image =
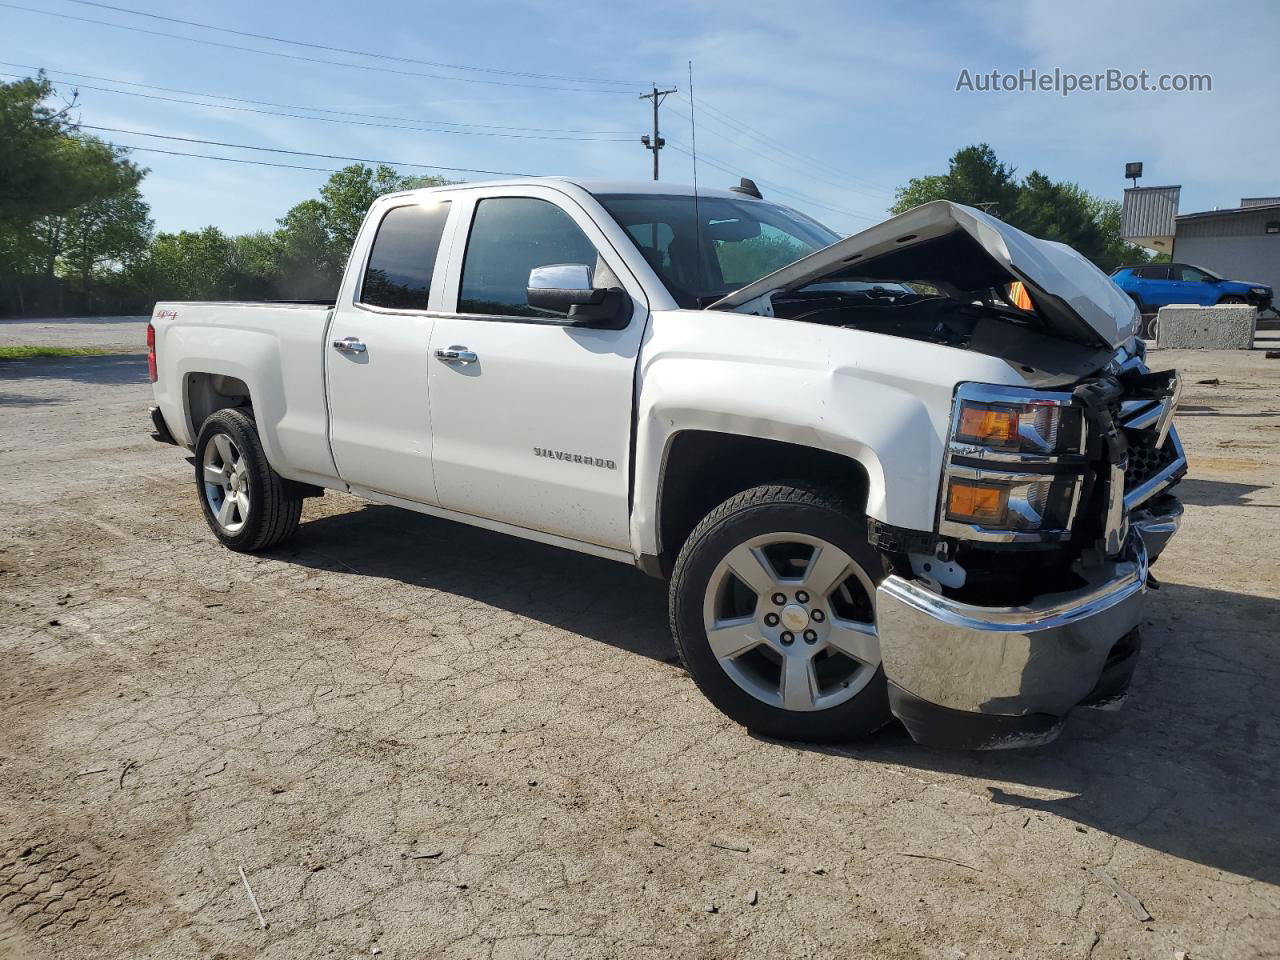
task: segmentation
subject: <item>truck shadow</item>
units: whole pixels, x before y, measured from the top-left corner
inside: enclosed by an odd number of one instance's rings
[[[1012,752],[962,753],[934,750],[914,745],[900,726],[892,725],[864,743],[823,751],[864,761],[985,781],[991,802],[1028,811],[1045,811],[1089,828],[1211,868],[1280,884],[1280,831],[1276,825],[1277,798],[1280,794],[1280,646],[1280,600],[1165,582],[1158,596],[1163,603],[1144,627],[1144,650],[1128,701],[1120,713],[1080,710],[1073,714],[1056,742],[1041,748]]]
[[[666,585],[628,566],[501,534],[388,506],[366,504],[363,508],[304,522],[292,543],[273,552],[282,560],[319,569],[344,570],[462,596],[657,660],[673,663],[677,656],[666,621]]]
[[[1264,504],[1253,502],[1247,498],[1257,491],[1269,489],[1266,485],[1252,484],[1194,478],[1188,478],[1180,482],[1178,488],[1178,497],[1185,505],[1216,506],[1227,505],[1257,507],[1275,507],[1277,504]]]
[[[784,743],[789,748],[891,767],[980,780],[994,804],[1056,815],[1091,829],[1219,870],[1280,884],[1280,830],[1276,825],[1276,799],[1280,794],[1280,655],[1280,600],[1165,582],[1152,618],[1144,628],[1144,652],[1126,708],[1119,714],[1077,710],[1056,743],[1030,750],[987,753],[946,752],[917,746],[896,723],[868,739],[836,748]],[[667,663],[676,657],[666,619],[666,586],[625,566],[389,507],[374,505],[305,522],[291,547],[273,552],[282,560],[322,570],[353,572],[458,595]]]

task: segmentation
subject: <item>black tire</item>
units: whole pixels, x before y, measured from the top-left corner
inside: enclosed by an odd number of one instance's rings
[[[1244,305],[1248,302],[1245,297],[1237,295],[1225,295],[1217,302],[1221,305]]]
[[[698,524],[681,549],[672,575],[669,610],[672,633],[685,666],[704,695],[727,716],[758,734],[779,739],[812,742],[841,742],[863,737],[885,724],[890,718],[885,677],[880,665],[852,698],[826,709],[794,711],[765,703],[742,688],[728,674],[711,650],[703,618],[704,597],[715,570],[730,551],[756,537],[785,531],[820,538],[844,551],[865,573],[871,584],[878,585],[885,575],[882,559],[866,540],[866,516],[837,494],[801,486],[767,485],[747,490],[722,503]],[[874,611],[874,595],[868,598]]]
[[[252,552],[273,547],[293,534],[299,524],[303,498],[295,485],[277,474],[268,463],[251,412],[242,408],[227,408],[216,412],[205,421],[199,432],[194,453],[197,496],[207,523],[217,538],[227,547],[238,552]],[[206,490],[204,467],[207,449],[218,435],[226,435],[244,460],[249,508],[234,530],[228,530],[218,519]]]

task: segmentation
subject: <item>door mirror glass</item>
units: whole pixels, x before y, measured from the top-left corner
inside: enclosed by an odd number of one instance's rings
[[[530,272],[527,286],[529,291],[540,290],[571,290],[590,291],[592,287],[592,271],[586,264],[574,263],[544,265],[533,268]]]
[[[621,288],[592,288],[592,270],[586,264],[551,264],[533,268],[530,272],[526,293],[528,305],[534,309],[562,314],[572,325],[610,329],[622,329],[629,320],[630,308],[629,299]]]

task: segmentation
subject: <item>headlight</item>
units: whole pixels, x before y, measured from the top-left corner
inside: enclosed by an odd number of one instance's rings
[[[1253,295],[1264,296],[1270,295],[1271,292],[1269,288],[1263,287],[1253,287],[1250,291]]]
[[[1069,393],[966,383],[957,390],[948,441],[948,455],[939,510],[939,532],[960,538],[1012,542],[1046,541],[1068,537],[1081,492],[1085,427],[1082,412]]]
[[[946,522],[974,527],[993,532],[1066,531],[1069,527],[1079,487],[1079,476],[1028,475],[1010,472],[987,471],[953,466],[948,477],[944,515]]]
[[[1072,406],[1070,394],[1056,394],[1030,398],[1027,391],[1007,391],[1003,388],[965,384],[958,393],[953,416],[951,443],[953,452],[980,457],[1005,454],[1041,456],[1081,452],[1082,420],[1080,409]]]

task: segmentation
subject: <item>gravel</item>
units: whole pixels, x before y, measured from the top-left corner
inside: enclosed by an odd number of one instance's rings
[[[645,957],[1216,957],[1272,957],[1280,937],[1280,697],[1280,537],[1280,364],[1259,352],[1156,352],[1155,365],[1178,363],[1190,380],[1179,424],[1191,458],[1184,529],[1160,561],[1140,668],[1125,710],[1076,714],[1057,743],[1025,752],[967,755],[918,748],[894,725],[866,741],[821,749],[757,739],[718,715],[671,660],[663,585],[619,565],[334,495],[309,502],[297,540],[264,556],[238,556],[218,546],[202,521],[184,452],[148,439],[145,359],[135,355],[0,363],[0,863],[0,958],[354,957]],[[142,324],[65,324],[66,334],[125,344]],[[267,928],[262,930],[238,875],[243,865]]]

